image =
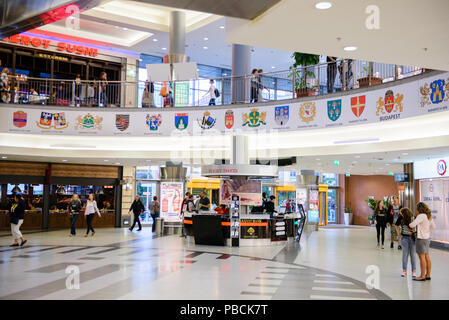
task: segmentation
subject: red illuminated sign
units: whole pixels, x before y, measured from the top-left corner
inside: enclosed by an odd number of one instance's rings
[[[39,48],[48,49],[50,44],[50,40],[43,39],[36,37],[31,37],[24,35],[15,35],[8,38],[3,39],[3,41],[27,46],[31,46],[35,48]],[[56,51],[66,52],[72,54],[82,55],[86,56],[95,57],[98,55],[98,50],[95,48],[87,47],[87,46],[71,44],[63,42],[58,42]]]

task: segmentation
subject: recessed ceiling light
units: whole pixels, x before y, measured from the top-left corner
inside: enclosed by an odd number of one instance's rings
[[[204,46],[203,49],[208,49],[208,47],[206,46]]]
[[[389,162],[388,164],[387,162],[386,166],[390,166]]]
[[[315,4],[315,8],[320,10],[324,10],[328,9],[332,7],[332,4],[329,2],[319,2]]]
[[[221,29],[222,29],[226,28],[223,26],[218,27]]]
[[[167,48],[163,47],[162,50],[167,50]]]
[[[360,155],[356,155],[355,158],[360,158]]]
[[[7,156],[2,156],[2,159],[7,159]]]
[[[104,162],[108,162],[110,160],[105,159]]]
[[[69,160],[63,159],[62,162],[67,162]]]
[[[320,161],[320,158],[316,158],[316,161]]]
[[[114,163],[117,165],[120,165],[120,163],[118,162]]]
[[[154,37],[153,41],[156,42],[159,40],[155,38]]]
[[[116,25],[115,28],[120,28],[120,27]]]
[[[123,27],[123,31],[124,29],[125,31],[129,29],[125,27]]]
[[[402,155],[406,156],[407,155],[409,154],[407,153],[402,153]]]
[[[271,68],[273,69],[277,67],[273,66]]]
[[[357,47],[355,46],[345,46],[344,49],[346,51],[353,51],[357,50]]]
[[[204,37],[204,40],[207,41],[208,39],[208,37]]]

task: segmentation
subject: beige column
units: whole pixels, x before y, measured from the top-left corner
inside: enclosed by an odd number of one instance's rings
[[[128,183],[123,185],[122,188],[122,215],[123,215],[127,214],[132,203],[135,195],[134,193],[136,188],[135,183],[135,179],[136,167],[130,166],[124,166],[123,169],[123,180],[127,181]]]
[[[124,95],[125,99],[124,101],[125,107],[130,108],[137,108],[138,99],[137,70],[137,60],[132,58],[126,58],[126,63],[125,67],[126,69],[125,78],[126,82],[122,86],[122,91]]]

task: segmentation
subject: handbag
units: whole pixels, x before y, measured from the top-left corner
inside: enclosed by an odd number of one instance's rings
[[[11,216],[10,218],[10,222],[11,224],[15,224],[17,225],[19,221],[19,219],[20,218]]]

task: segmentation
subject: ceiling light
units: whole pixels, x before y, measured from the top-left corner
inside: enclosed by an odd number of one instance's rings
[[[120,165],[120,163],[118,162],[114,163],[117,165]]]
[[[7,156],[2,156],[2,159],[7,159]]]
[[[324,10],[328,9],[332,7],[332,4],[329,2],[319,2],[315,4],[315,8],[320,10]]]
[[[69,160],[63,159],[62,162],[67,162]]]
[[[208,47],[206,46],[204,46],[203,49],[208,49]]]
[[[360,158],[360,155],[356,155],[355,158]]]
[[[110,160],[105,159],[104,162],[108,162]]]
[[[402,153],[402,155],[406,156],[407,155],[409,154],[407,153]]]
[[[156,42],[159,40],[155,38],[154,37],[153,41]]]
[[[222,29],[226,28],[223,26],[218,27],[221,29]]]
[[[316,158],[316,161],[320,161],[320,159],[318,158]]]
[[[163,47],[162,50],[167,50],[167,48]]]
[[[344,47],[344,50],[347,51],[353,51],[357,50],[357,47],[355,46],[348,46]]]
[[[271,68],[273,69],[277,67],[273,66]]]
[[[208,37],[204,37],[204,40],[207,41],[208,39]]]
[[[129,29],[125,27],[123,27],[123,31],[124,29],[125,31]]]

